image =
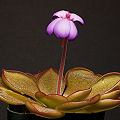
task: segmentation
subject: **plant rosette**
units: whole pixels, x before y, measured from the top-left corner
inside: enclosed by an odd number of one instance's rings
[[[0,100],[12,105],[22,105],[26,106],[29,111],[33,114],[43,117],[52,119],[59,118],[63,117],[66,113],[71,113],[86,114],[97,113],[111,109],[112,109],[120,105],[120,101],[119,97],[120,91],[120,73],[114,72],[103,75],[94,74],[93,72],[87,69],[79,67],[75,68],[69,69],[65,76],[62,80],[62,85],[60,95],[57,94],[57,86],[59,74],[58,73],[56,69],[50,68],[46,70],[35,75],[30,74],[21,72],[19,71],[7,70],[3,70],[2,73],[2,77],[0,83]],[[23,108],[23,112],[24,114],[24,110]]]
[[[36,74],[26,73],[14,70],[8,70],[2,69],[2,76],[0,79],[0,100],[3,101],[12,106],[8,108],[8,112],[16,113],[11,111],[22,111],[23,114],[38,116],[50,119],[59,119],[66,116],[70,117],[70,114],[73,114],[75,116],[79,115],[87,114],[88,116],[98,114],[96,113],[104,114],[103,112],[114,108],[120,106],[120,72],[114,72],[108,73],[104,75],[98,74],[93,73],[92,71],[85,68],[79,67],[73,68],[69,70],[64,74],[64,70],[65,62],[67,47],[67,42],[75,39],[78,33],[74,21],[77,21],[84,25],[83,19],[79,16],[73,13],[70,13],[67,11],[62,10],[62,11],[57,12],[52,16],[56,18],[47,26],[47,32],[50,36],[53,32],[58,38],[61,38],[61,47],[63,48],[63,52],[59,71],[53,68],[49,68]],[[99,120],[100,116],[96,119]],[[25,107],[19,107],[23,105]],[[13,105],[16,106],[18,107],[13,107]]]

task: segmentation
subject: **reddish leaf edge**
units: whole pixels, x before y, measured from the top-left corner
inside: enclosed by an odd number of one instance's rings
[[[23,95],[26,94],[19,89],[18,89],[9,82],[5,76],[4,71],[7,71],[7,72],[16,72],[16,73],[19,73],[24,75],[31,79],[34,81],[29,75],[27,75],[28,74],[20,71],[17,71],[17,70],[5,70],[5,69],[2,69],[2,79],[4,83],[6,84],[8,87],[16,92],[23,94]],[[28,94],[34,98],[36,97],[33,94]],[[8,83],[10,86],[7,85]],[[18,92],[19,90],[20,92]],[[37,85],[36,86],[37,87]],[[12,86],[12,87],[11,87]],[[39,90],[39,89],[38,89]]]

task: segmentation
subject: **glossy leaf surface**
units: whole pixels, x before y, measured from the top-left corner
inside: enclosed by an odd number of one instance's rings
[[[54,109],[48,108],[45,106],[36,102],[37,103],[30,102],[26,102],[26,106],[30,112],[36,114],[38,116],[39,116],[52,119],[59,118],[65,115],[64,114],[64,113],[58,111]]]
[[[58,71],[52,68],[50,68],[46,70],[41,73],[40,74],[38,78],[38,86],[41,92],[45,93],[46,95],[51,94],[56,94],[57,92],[57,88],[58,84],[57,86],[58,82]],[[61,93],[62,95],[65,86],[64,82],[62,79],[62,84]]]
[[[97,102],[100,98],[100,95],[96,95],[96,96],[90,99],[85,101],[75,102],[67,102],[57,106],[56,109],[63,112],[68,113],[70,113],[75,112],[84,107]]]
[[[33,101],[31,100],[30,99],[19,94],[5,88],[1,87],[0,88],[0,100],[5,102],[9,104],[16,105],[21,105],[25,104],[26,101]]]
[[[78,67],[79,68],[74,68],[68,71],[65,77],[65,82],[66,80],[67,87],[65,91],[64,96],[67,96],[75,92],[86,89],[91,88],[91,86],[97,82],[99,78],[99,76],[97,76],[91,71],[87,69]]]
[[[64,97],[59,95],[55,95],[51,94],[52,95],[46,95],[40,92],[37,92],[35,95],[38,100],[39,100],[46,105],[51,108],[55,108],[56,106],[65,102],[67,102],[67,98]]]
[[[67,97],[68,101],[73,101],[76,102],[74,101],[78,102],[85,99],[90,93],[91,91],[91,89],[87,89],[85,90],[79,91],[72,94]]]
[[[120,79],[120,73],[109,73],[107,74],[102,77],[101,78],[94,86],[93,84],[92,90],[88,97],[88,98],[96,95],[97,94],[101,94],[101,95],[108,91],[116,85],[116,82],[117,84]]]
[[[6,85],[10,87],[12,89],[16,91],[22,93],[20,94],[25,94],[30,96],[33,97],[34,97],[36,92],[39,91],[36,84],[32,78],[33,77],[31,77],[26,74],[22,72],[17,71],[3,70],[2,73],[2,78]]]

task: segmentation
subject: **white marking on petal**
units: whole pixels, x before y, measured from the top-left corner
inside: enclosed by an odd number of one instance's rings
[[[61,20],[61,18],[58,18],[54,20],[47,26],[47,32],[50,36],[53,32],[53,31],[55,24]]]
[[[71,20],[70,23],[70,30],[69,35],[67,39],[70,40],[74,40],[78,34],[78,33],[77,29],[75,25]]]
[[[54,28],[54,32],[56,36],[60,38],[64,38],[68,37],[70,30],[70,21],[67,19],[63,19],[61,20],[55,24]]]
[[[66,18],[66,14],[68,14],[70,12],[63,10],[56,12],[53,14],[53,17],[58,16],[56,17]]]
[[[81,23],[81,24],[85,24],[84,23],[83,19],[79,16],[73,13],[72,12],[70,19],[74,20],[72,21],[77,21]]]

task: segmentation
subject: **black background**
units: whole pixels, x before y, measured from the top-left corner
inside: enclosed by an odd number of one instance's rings
[[[104,73],[116,71],[120,72],[120,54],[119,50],[120,46],[120,34],[119,30],[120,24],[120,4],[119,0],[58,0],[0,0],[0,69],[4,68],[5,69],[19,70],[25,72],[36,73],[45,69],[49,67],[53,67],[59,69],[60,58],[61,54],[60,40],[54,36],[50,36],[46,35],[46,26],[50,23],[52,14],[56,11],[62,10],[62,9],[70,11],[82,16],[85,22],[86,23],[82,26],[78,23],[76,23],[77,27],[79,31],[79,35],[76,40],[68,43],[68,49],[66,62],[65,71],[73,67],[78,67],[78,66],[87,68],[97,73],[106,74]],[[117,108],[106,112],[106,120],[120,120],[120,108]],[[0,102],[0,120],[6,120],[6,105],[2,102]]]

